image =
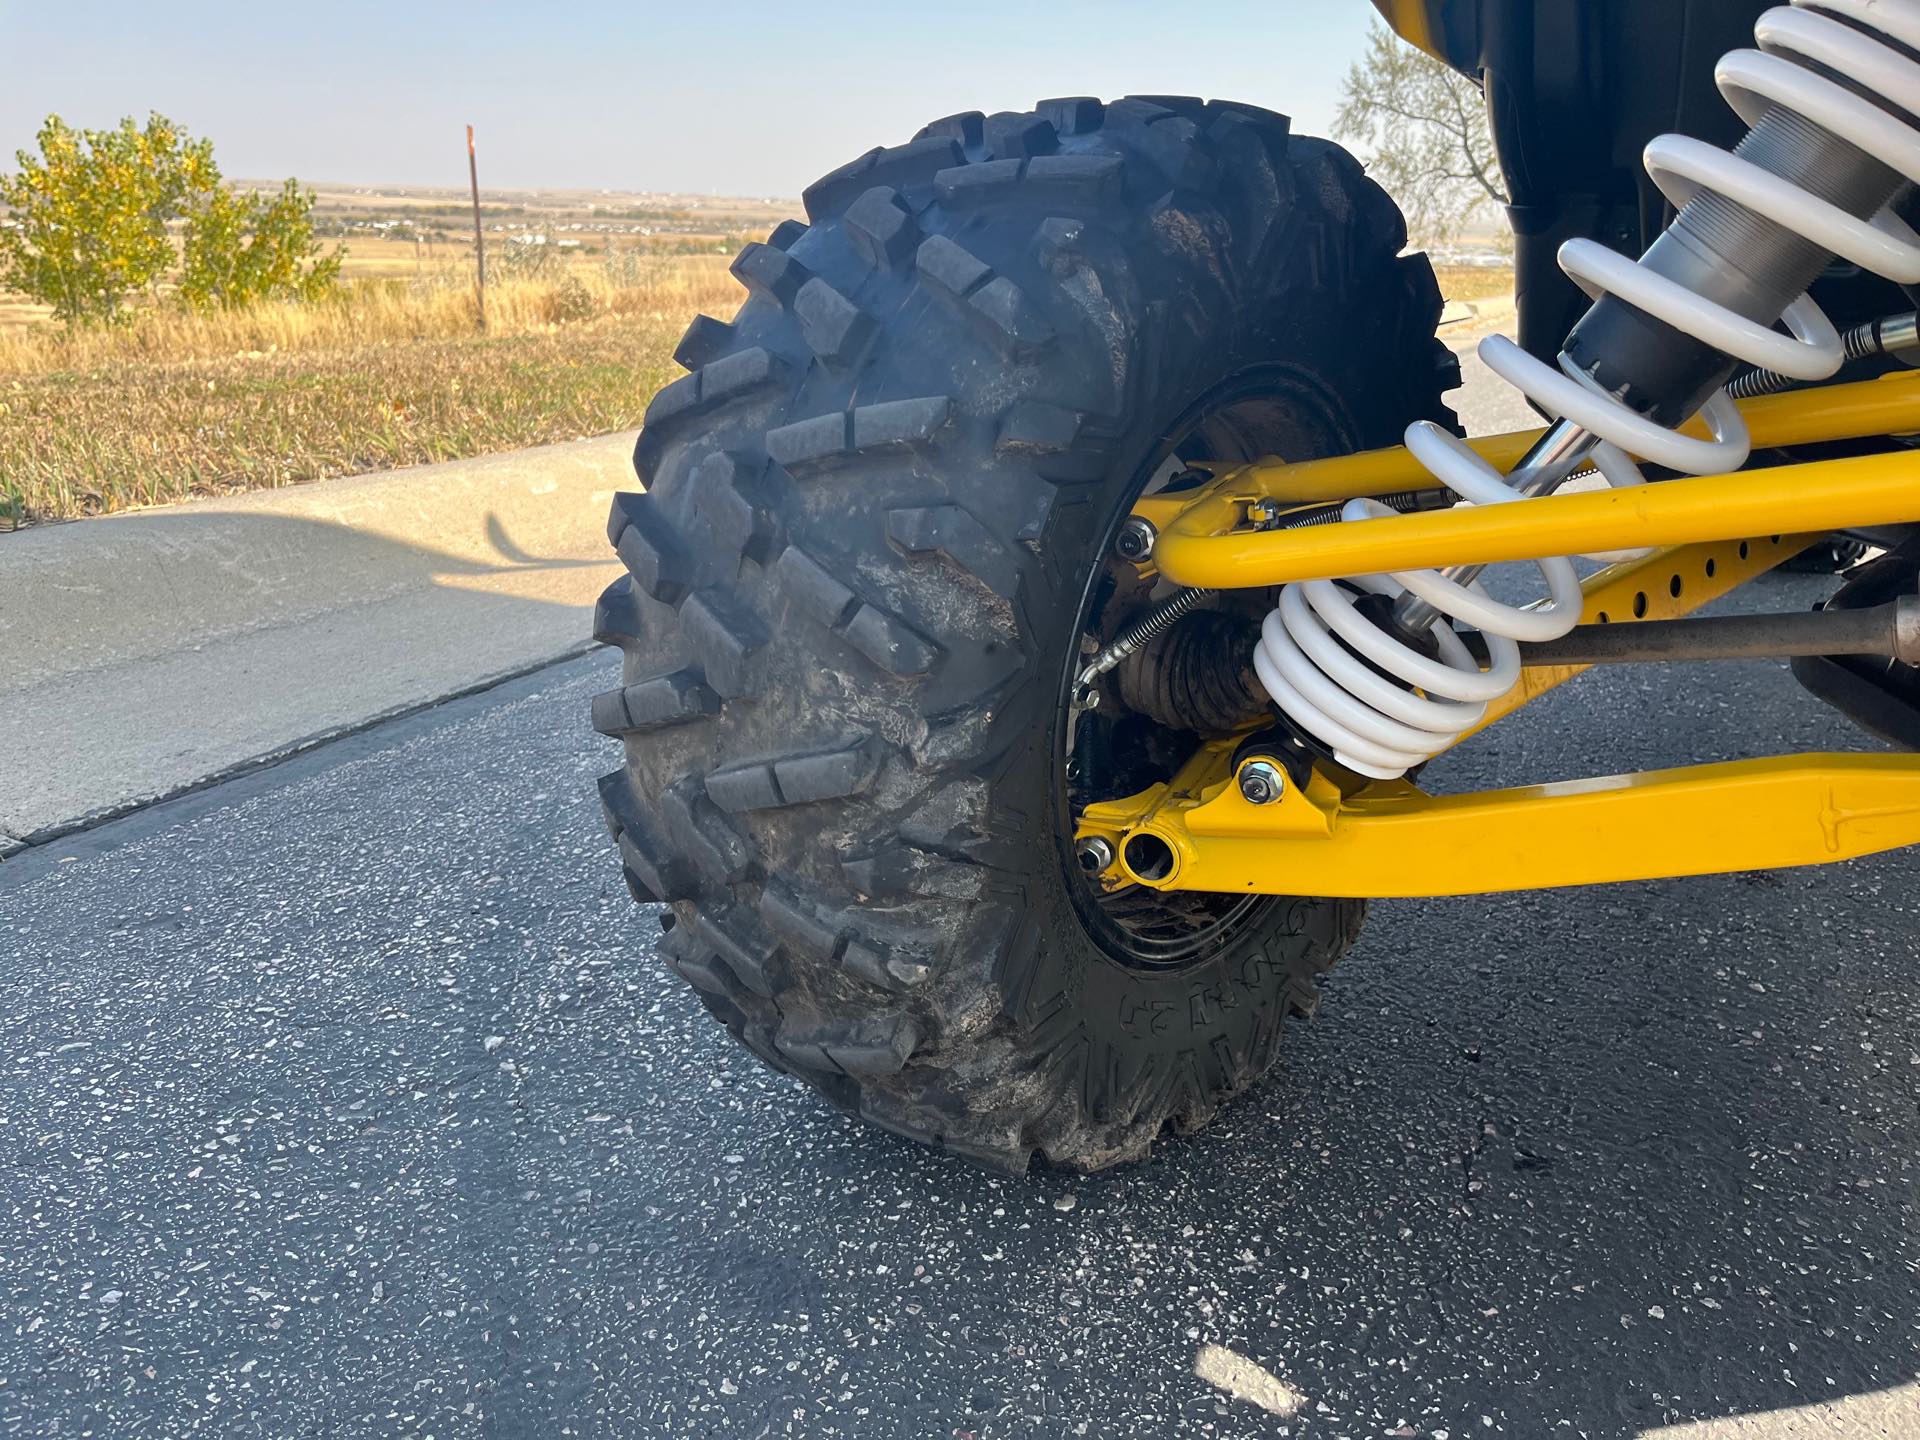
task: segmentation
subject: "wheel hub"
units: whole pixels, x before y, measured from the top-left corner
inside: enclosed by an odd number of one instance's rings
[[[1063,870],[1079,917],[1092,938],[1118,965],[1157,972],[1190,968],[1226,951],[1277,902],[1270,897],[1171,891],[1111,882],[1113,847],[1095,837],[1076,845],[1073,819],[1088,804],[1136,793],[1174,773],[1190,757],[1201,734],[1230,733],[1268,713],[1250,666],[1261,591],[1217,598],[1210,592],[1177,592],[1141,571],[1157,538],[1151,525],[1127,512],[1140,496],[1204,484],[1211,472],[1195,466],[1288,451],[1307,457],[1352,448],[1317,400],[1283,378],[1261,377],[1227,384],[1190,411],[1170,444],[1143,467],[1089,575],[1063,673],[1055,763]]]

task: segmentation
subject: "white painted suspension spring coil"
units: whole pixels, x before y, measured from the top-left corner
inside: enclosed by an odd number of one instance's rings
[[[1292,720],[1332,749],[1340,763],[1365,776],[1394,779],[1453,743],[1516,683],[1522,665],[1517,642],[1553,640],[1577,624],[1582,602],[1577,573],[1567,557],[1534,560],[1548,588],[1548,601],[1524,609],[1494,601],[1477,581],[1463,586],[1433,570],[1349,577],[1345,584],[1390,598],[1410,590],[1443,614],[1431,629],[1440,649],[1437,661],[1411,649],[1358,611],[1356,596],[1340,582],[1321,580],[1288,585],[1264,623],[1254,667],[1271,698]],[[1760,49],[1730,52],[1715,69],[1719,89],[1750,126],[1776,105],[1794,112],[1920,183],[1920,132],[1891,112],[1795,61],[1801,55],[1912,112],[1920,111],[1920,66],[1871,32],[1920,50],[1920,0],[1797,0],[1761,15],[1755,33]],[[1887,210],[1866,222],[1730,152],[1681,135],[1653,139],[1644,153],[1648,173],[1677,209],[1701,192],[1715,192],[1862,267],[1907,285],[1920,282],[1920,236]],[[1631,454],[1681,473],[1718,474],[1740,468],[1751,449],[1745,422],[1723,390],[1701,412],[1712,440],[1690,437],[1635,413],[1584,376],[1543,363],[1503,336],[1491,336],[1478,349],[1488,366],[1542,408],[1599,436],[1592,462],[1611,486],[1643,483]],[[1561,247],[1560,265],[1594,300],[1609,293],[1726,354],[1767,370],[1810,381],[1830,377],[1844,360],[1840,338],[1823,312],[1804,294],[1781,315],[1788,335],[1754,322],[1595,242],[1580,238]],[[1424,420],[1409,427],[1405,441],[1416,458],[1449,489],[1475,505],[1522,501],[1498,471],[1445,429]],[[1485,633],[1490,662],[1484,670],[1447,621],[1449,616]],[[1372,500],[1355,499],[1342,510],[1343,521],[1393,514]]]

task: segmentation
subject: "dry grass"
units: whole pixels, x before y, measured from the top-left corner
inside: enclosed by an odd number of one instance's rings
[[[475,297],[467,279],[445,270],[420,282],[382,281],[347,285],[336,299],[318,304],[276,303],[235,311],[200,314],[170,307],[152,309],[120,328],[29,327],[0,333],[0,378],[125,365],[255,357],[268,353],[334,351],[473,337],[477,334]],[[722,256],[645,259],[617,284],[599,267],[575,265],[538,280],[496,279],[487,292],[488,333],[497,337],[538,333],[559,325],[609,321],[684,321],[698,308],[737,303],[740,293]]]
[[[1434,268],[1442,293],[1447,299],[1469,303],[1482,300],[1511,298],[1514,292],[1515,274],[1512,266],[1482,267],[1441,264]]]
[[[618,430],[636,425],[655,390],[678,373],[670,353],[695,311],[730,315],[742,296],[722,257],[649,258],[612,279],[597,267],[575,266],[554,279],[508,280],[489,288],[489,333],[476,335],[471,292],[459,284],[362,283],[325,306],[276,305],[209,317],[159,309],[120,330],[66,332],[42,326],[0,333],[0,530],[9,523],[86,515],[204,495],[473,455]]]

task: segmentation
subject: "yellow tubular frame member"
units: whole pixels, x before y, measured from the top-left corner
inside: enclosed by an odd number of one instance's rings
[[[1462,894],[1825,863],[1920,842],[1920,755],[1803,755],[1441,797],[1429,796],[1407,781],[1367,782],[1343,772],[1286,778],[1277,799],[1258,805],[1243,797],[1233,762],[1243,736],[1208,741],[1173,779],[1132,797],[1088,806],[1076,834],[1105,841],[1112,860],[1101,883],[1222,892],[1358,896]],[[1897,452],[1540,498],[1513,505],[1456,508],[1293,530],[1248,529],[1249,507],[1315,505],[1433,485],[1404,448],[1292,465],[1269,460],[1221,474],[1195,492],[1146,498],[1134,510],[1159,530],[1150,564],[1175,584],[1218,588],[1263,587],[1309,579],[1653,546],[1648,557],[1605,569],[1585,582],[1583,623],[1622,623],[1684,616],[1786,559],[1830,531],[1920,519],[1920,453]],[[1920,432],[1920,372],[1751,401],[1742,406],[1757,448]],[[1584,668],[1526,668],[1517,687],[1490,708],[1482,729]],[[1504,470],[1522,456],[1539,431],[1477,440],[1474,447]]]

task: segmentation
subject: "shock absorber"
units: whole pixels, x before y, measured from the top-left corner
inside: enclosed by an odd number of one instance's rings
[[[1684,474],[1726,473],[1746,463],[1750,437],[1724,386],[1741,363],[1799,381],[1828,379],[1845,359],[1838,332],[1805,292],[1834,255],[1904,284],[1920,283],[1920,237],[1886,208],[1906,181],[1920,182],[1920,0],[1794,0],[1759,17],[1755,48],[1729,52],[1715,69],[1720,92],[1750,128],[1734,152],[1679,135],[1658,136],[1644,151],[1647,172],[1679,213],[1638,263],[1589,240],[1568,241],[1558,261],[1594,302],[1551,366],[1499,335],[1481,342],[1480,358],[1556,420],[1529,454],[1505,477],[1440,425],[1418,421],[1405,434],[1410,451],[1446,488],[1473,504],[1513,503],[1547,491],[1589,462],[1613,486],[1643,483],[1632,455]],[[1556,639],[1579,621],[1579,577],[1568,556],[1534,560],[1549,595],[1526,609],[1494,601],[1470,566],[1289,584],[1263,624],[1254,667],[1269,696],[1291,722],[1358,774],[1392,779],[1439,752],[1472,727],[1519,678],[1519,643]],[[1488,661],[1484,669],[1449,622],[1484,631]],[[1346,521],[1393,513],[1364,497],[1343,507]],[[1710,439],[1683,434],[1678,427],[1700,413]]]

